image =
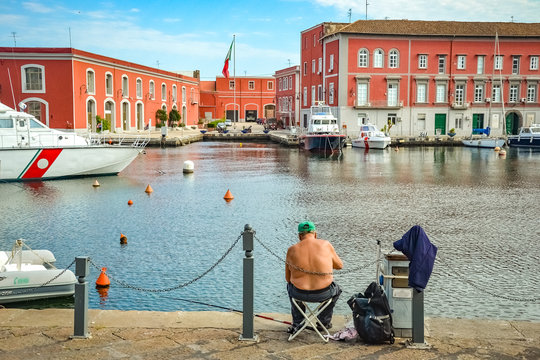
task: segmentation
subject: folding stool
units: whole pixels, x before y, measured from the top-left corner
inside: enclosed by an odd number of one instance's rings
[[[310,302],[299,300],[300,299],[291,298],[293,304],[300,312],[304,317],[304,321],[300,324],[302,325],[299,329],[289,336],[288,341],[292,340],[301,332],[308,326],[311,326],[314,331],[320,336],[323,341],[328,342],[328,337],[325,338],[321,333],[317,327],[318,324],[329,337],[330,333],[323,323],[318,319],[318,315],[327,307],[331,304],[332,298],[319,303],[320,302]],[[308,304],[318,304],[313,310]],[[305,308],[304,312],[299,304],[303,304]]]

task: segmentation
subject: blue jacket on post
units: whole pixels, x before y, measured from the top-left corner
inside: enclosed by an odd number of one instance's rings
[[[408,285],[418,291],[423,291],[427,284],[433,269],[435,258],[437,251],[437,247],[430,242],[422,227],[415,225],[407,232],[403,236],[400,240],[396,241],[393,245],[395,249],[403,252],[407,257],[410,262],[409,267]]]

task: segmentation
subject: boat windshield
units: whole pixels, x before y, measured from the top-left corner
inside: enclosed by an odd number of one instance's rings
[[[316,119],[312,122],[316,125],[320,125],[321,124],[321,120],[317,119]]]
[[[540,133],[540,127],[531,127],[530,129],[532,133]]]
[[[30,119],[30,128],[45,128],[45,126],[34,119]]]

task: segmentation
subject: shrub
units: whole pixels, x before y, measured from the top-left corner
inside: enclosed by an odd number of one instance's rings
[[[168,118],[166,111],[162,109],[158,109],[156,112],[156,127],[158,128],[164,126],[166,126]]]

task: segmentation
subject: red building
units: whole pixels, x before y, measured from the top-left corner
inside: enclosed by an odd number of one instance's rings
[[[300,66],[294,66],[276,71],[274,76],[276,80],[276,98],[277,105],[276,118],[278,123],[282,123],[284,127],[299,126],[299,118],[300,98],[299,86],[300,76]]]
[[[156,123],[156,110],[162,109],[169,113],[171,109],[175,109],[181,114],[181,122],[187,125],[198,124],[199,79],[132,63],[71,48],[0,48],[0,101],[12,108],[21,102],[27,105],[27,111],[52,128],[81,130],[85,129],[96,130],[98,116],[107,120],[112,131],[131,131],[144,129],[150,122],[153,128]]]
[[[201,81],[201,88],[199,110],[199,117],[207,120],[218,119],[230,119],[234,121],[256,121],[257,118],[275,118],[275,79],[267,77],[217,77],[215,81]]]
[[[455,128],[457,135],[470,136],[472,129],[490,126],[494,134],[516,133],[519,127],[540,122],[540,109],[538,97],[540,42],[540,23],[502,23],[392,20],[361,20],[351,24],[323,23],[301,32],[301,90],[302,94],[301,115],[305,127],[311,105],[317,100],[323,100],[330,105],[342,124],[346,126],[350,136],[356,135],[362,123],[371,122],[379,128],[391,126],[390,136],[411,136],[444,134],[451,128]]]

